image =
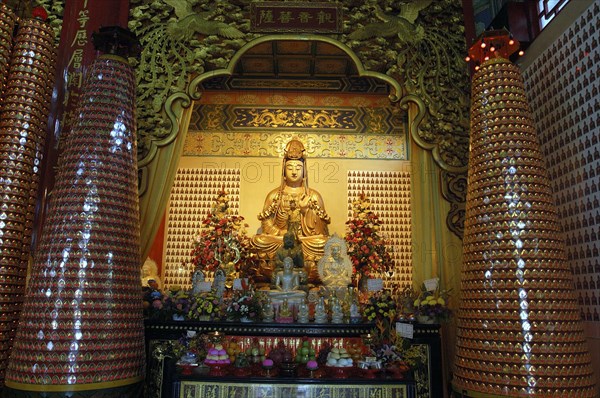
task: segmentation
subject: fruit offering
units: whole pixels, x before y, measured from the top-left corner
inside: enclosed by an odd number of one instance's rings
[[[279,365],[284,362],[292,362],[293,356],[291,350],[286,347],[281,341],[277,347],[273,348],[269,353],[269,358],[272,359],[275,365]]]
[[[363,359],[363,348],[362,344],[356,342],[352,342],[347,348],[348,353],[355,363]]]
[[[241,354],[238,354],[234,363],[234,366],[238,368],[246,367],[250,366],[248,365],[250,364],[248,359],[244,353],[239,353]]]
[[[237,341],[233,340],[227,344],[226,352],[229,357],[230,362],[235,362],[237,356],[241,351],[241,349],[238,344]]]
[[[330,352],[331,352],[332,348],[331,344],[325,342],[319,351],[318,354],[316,358],[317,362],[322,365],[325,365]]]
[[[308,339],[303,339],[302,343],[298,348],[296,354],[296,362],[304,364],[308,363],[311,360],[316,360],[316,354],[315,350],[311,345]]]
[[[254,339],[251,346],[245,350],[245,354],[248,358],[250,363],[257,363],[255,364],[261,363],[265,360],[266,356],[264,347],[261,347],[257,339]]]

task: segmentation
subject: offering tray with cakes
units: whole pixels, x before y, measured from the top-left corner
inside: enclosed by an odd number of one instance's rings
[[[354,367],[353,359],[351,358],[346,349],[342,347],[341,348],[333,347],[327,357],[326,367],[328,371],[329,376],[333,378],[347,378],[353,373]]]
[[[227,373],[227,369],[230,364],[230,360],[228,355],[226,351],[221,344],[216,344],[213,348],[209,349],[204,363],[210,367],[209,376],[225,376]]]

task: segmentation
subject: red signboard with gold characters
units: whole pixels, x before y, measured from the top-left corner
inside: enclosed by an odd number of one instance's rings
[[[251,3],[250,14],[251,12],[251,32],[295,32],[318,33],[341,33],[343,28],[342,21],[342,8],[340,3],[312,2],[285,2],[272,1],[268,2],[259,2]]]

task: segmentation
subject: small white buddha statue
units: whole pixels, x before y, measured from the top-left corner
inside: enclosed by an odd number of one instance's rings
[[[336,298],[338,297],[333,296],[330,300],[332,301],[331,305],[332,323],[337,324],[343,323],[344,321],[344,315],[342,307],[340,301]]]
[[[269,295],[274,301],[279,301],[286,299],[290,302],[299,304],[306,296],[306,292],[299,289],[300,285],[300,275],[298,271],[294,270],[294,265],[292,257],[286,257],[283,261],[283,270],[278,272],[275,278],[275,289],[269,290]]]
[[[362,322],[362,315],[360,312],[360,308],[358,298],[356,294],[355,295],[353,291],[349,291],[349,303],[350,301],[349,310],[349,315],[350,323],[357,324]]]
[[[315,307],[315,322],[323,324],[328,322],[328,318],[326,306],[324,297],[320,297],[318,302]]]
[[[220,299],[222,299],[225,291],[226,275],[222,268],[218,268],[215,272],[212,287],[213,290],[215,290],[215,295]]]
[[[298,323],[308,323],[309,321],[309,308],[308,304],[306,300],[302,300],[300,303],[298,310],[298,320],[297,318]]]
[[[205,277],[204,274],[201,269],[197,269],[193,272],[192,277],[192,294],[195,295],[199,294],[202,290],[202,286],[205,281]]]
[[[352,264],[347,252],[346,242],[335,233],[327,242],[325,246],[325,254],[318,264],[318,269],[321,280],[326,287],[339,288],[346,287],[352,283]]]

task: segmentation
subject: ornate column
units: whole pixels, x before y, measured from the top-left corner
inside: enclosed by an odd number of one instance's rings
[[[486,33],[470,50],[470,57],[480,62],[472,82],[471,135],[461,289],[461,301],[458,312],[457,346],[453,387],[458,396],[478,397],[523,396],[573,398],[596,397],[590,358],[574,292],[571,270],[566,261],[565,249],[550,186],[519,69],[507,59],[519,47],[504,30]]]
[[[139,284],[139,207],[137,187],[137,151],[134,109],[134,74],[125,57],[131,54],[131,47],[137,47],[135,38],[122,28],[104,28],[92,37],[97,49],[108,54],[100,56],[91,66],[86,77],[74,127],[67,137],[59,161],[55,186],[52,192],[47,219],[33,263],[28,291],[6,375],[5,397],[60,396],[128,397],[138,396],[144,373],[144,336]]]
[[[0,113],[0,293],[0,384],[3,379],[24,298],[34,216],[40,177],[40,169],[45,143],[56,64],[56,47],[54,33],[48,24],[44,22],[46,12],[41,8],[35,8],[33,17],[18,20],[18,29],[13,41],[10,62],[3,92]]]
[[[14,12],[4,3],[0,3],[0,98],[1,100],[6,77],[7,79],[8,68],[10,61],[10,57],[12,50],[14,29],[17,18]]]

